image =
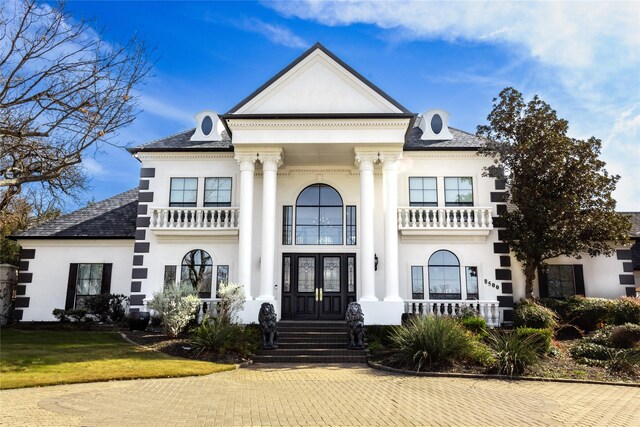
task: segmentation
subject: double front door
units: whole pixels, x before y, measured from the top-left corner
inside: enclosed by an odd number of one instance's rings
[[[283,254],[282,283],[282,318],[297,320],[344,320],[347,304],[356,300],[356,264],[355,254],[342,253],[298,254]]]

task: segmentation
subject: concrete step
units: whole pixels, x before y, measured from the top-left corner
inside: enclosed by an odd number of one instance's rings
[[[324,341],[326,342],[318,341],[319,342],[295,341],[294,342],[279,340],[278,343],[279,349],[307,349],[314,348],[337,349],[346,349],[348,344],[346,338],[345,340],[335,341]]]
[[[281,355],[273,353],[275,354],[263,354],[254,356],[254,363],[294,363],[298,364],[315,363],[366,363],[366,356],[363,354],[359,354],[343,356],[301,355]]]
[[[362,350],[350,350],[345,347],[341,348],[280,348],[273,350],[265,350],[258,353],[260,355],[274,354],[281,355],[303,355],[326,356],[348,356],[356,354]]]

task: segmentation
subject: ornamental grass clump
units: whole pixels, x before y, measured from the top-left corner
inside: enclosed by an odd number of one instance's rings
[[[416,370],[436,370],[473,357],[474,353],[474,340],[472,336],[461,324],[458,319],[447,317],[426,316],[412,319],[406,326],[395,327],[390,336],[392,353],[389,361],[398,367]]]
[[[545,343],[538,335],[518,333],[508,330],[491,330],[488,335],[486,341],[489,346],[493,351],[495,356],[495,362],[493,369],[499,374],[512,376],[523,374],[527,368],[535,365],[539,363],[542,355],[545,351]]]
[[[190,283],[186,282],[180,283],[168,283],[165,287],[163,291],[154,293],[153,299],[149,302],[149,307],[157,311],[162,317],[165,333],[172,337],[176,337],[189,323],[193,318],[200,305],[200,300],[197,295],[196,291]]]

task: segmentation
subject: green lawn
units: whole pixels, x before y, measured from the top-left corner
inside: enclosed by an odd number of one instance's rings
[[[124,379],[145,378],[174,377],[209,374],[234,369],[234,365],[226,365],[175,358],[162,353],[148,350],[125,342],[119,334],[112,332],[55,331],[21,330],[2,328],[0,332],[0,389]]]

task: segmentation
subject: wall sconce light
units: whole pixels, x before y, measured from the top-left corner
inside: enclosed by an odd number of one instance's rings
[[[374,267],[376,272],[378,269],[379,258],[378,258],[377,254],[374,254]]]

